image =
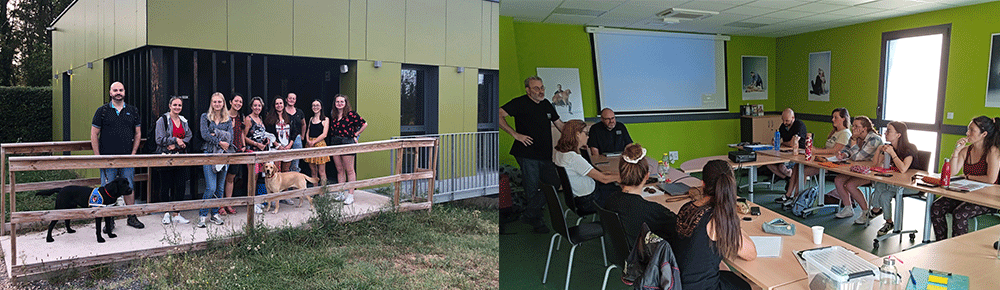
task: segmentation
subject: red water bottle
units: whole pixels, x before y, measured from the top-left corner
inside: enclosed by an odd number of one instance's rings
[[[950,184],[950,178],[951,172],[950,163],[950,159],[944,159],[945,162],[942,168],[940,181],[942,186],[949,186]]]
[[[812,135],[810,132],[807,136],[805,148],[805,156],[806,160],[812,160],[813,154],[812,148],[813,146]]]

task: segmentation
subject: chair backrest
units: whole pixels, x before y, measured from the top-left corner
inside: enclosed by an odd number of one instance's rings
[[[927,171],[930,165],[931,152],[927,151],[918,151],[911,165],[911,168],[921,170]]]
[[[565,168],[560,166],[555,166],[561,182],[563,198],[568,208],[579,216],[582,215],[577,210],[575,203],[573,191]]]
[[[591,161],[590,150],[588,149],[581,149],[579,151],[581,155],[588,163],[593,164],[592,159]]]
[[[613,254],[611,262],[624,268],[624,263],[631,251],[631,246],[626,235],[624,227],[618,213],[613,212],[606,209],[602,208],[594,202],[595,207],[598,209],[598,213],[600,217],[600,221],[605,235],[610,241]]]
[[[556,193],[554,186],[542,183],[540,185],[542,191],[546,198],[551,222],[554,230],[558,233],[569,239],[568,226],[563,216],[563,208]]]

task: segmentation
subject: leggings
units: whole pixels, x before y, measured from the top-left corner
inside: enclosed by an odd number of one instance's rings
[[[946,239],[947,227],[945,216],[946,213],[952,213],[953,219],[952,237],[962,235],[968,232],[968,219],[984,214],[994,213],[998,210],[944,197],[942,197],[932,203],[931,214],[931,218],[936,240],[940,241]]]

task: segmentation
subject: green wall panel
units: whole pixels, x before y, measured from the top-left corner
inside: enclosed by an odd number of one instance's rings
[[[361,142],[380,140],[387,140],[394,136],[400,136],[400,78],[401,64],[393,62],[384,62],[381,68],[374,68],[371,61],[358,61],[358,80],[357,87],[358,93],[355,109],[370,124],[361,137]],[[368,178],[390,174],[389,168],[390,160],[388,151],[358,154],[357,165],[358,179]]]
[[[222,0],[189,1],[167,0],[149,0],[148,7],[149,14],[148,21],[149,26],[148,37],[150,45],[159,45],[177,47],[218,50],[226,50],[228,46],[228,18],[227,1]]]
[[[405,47],[405,62],[412,64],[445,64],[445,56],[449,54],[449,50],[440,48],[442,43],[447,43],[448,48],[452,44],[446,42],[446,12],[448,8],[445,1],[431,0],[405,0],[405,23],[404,27],[405,39],[404,43]]]
[[[146,5],[145,1],[129,0],[125,1],[115,1],[115,54],[121,53],[138,47],[147,44],[144,37],[140,44],[139,39],[139,30],[146,30],[146,22],[138,23],[139,18],[136,14],[141,10],[137,7],[141,5]],[[145,14],[145,8],[141,11]]]
[[[472,113],[476,113],[476,106],[469,110],[467,103],[477,99],[467,97],[465,80],[464,75],[469,74],[469,70],[463,73],[457,73],[455,67],[440,67],[438,71],[439,92],[438,93],[438,132],[441,134],[465,132],[465,124],[466,115]]]
[[[363,0],[350,0],[349,27],[350,34],[349,39],[349,55],[351,59],[367,59],[367,1]]]
[[[348,40],[350,32],[349,25],[350,0],[300,0],[294,2],[293,14],[295,18],[293,32],[293,51],[296,56],[322,57],[344,59],[348,58]]]
[[[399,23],[405,23],[405,9],[400,9],[399,4],[391,1],[369,1],[367,7],[367,15],[371,16],[367,22],[367,30],[371,32],[366,34],[366,48],[367,54],[366,59],[371,60],[376,60],[405,63],[404,50],[405,52],[405,28]]]
[[[292,55],[292,35],[293,9],[291,0],[250,0],[245,1],[237,1],[230,3],[228,15],[228,38],[229,50],[234,51],[286,55]]]
[[[481,28],[492,21],[488,16],[482,14],[485,1],[453,0],[447,0],[446,28],[446,39],[452,41],[447,41],[445,50],[446,64],[451,66],[470,67],[484,67],[481,58],[489,54],[484,54],[483,43],[484,35]],[[432,46],[440,49],[440,43]]]
[[[727,42],[726,66],[728,70],[727,81],[727,88],[729,111],[738,111],[740,105],[747,104],[763,104],[766,111],[772,111],[781,110],[775,107],[775,101],[777,94],[775,89],[776,79],[775,74],[777,60],[775,52],[776,48],[776,42],[774,38],[741,36],[732,36],[730,41]],[[767,77],[768,97],[766,100],[751,100],[743,101],[742,95],[742,55],[751,56],[766,56],[768,60],[768,73]]]
[[[486,3],[492,7],[492,12],[491,17],[492,23],[490,27],[490,49],[489,58],[490,62],[488,66],[484,63],[487,68],[498,69],[499,66],[498,61],[500,53],[499,44],[499,21],[498,17],[500,13],[499,3]]]

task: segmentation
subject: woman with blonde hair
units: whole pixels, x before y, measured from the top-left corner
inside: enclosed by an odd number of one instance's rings
[[[607,196],[621,190],[613,182],[619,181],[619,176],[615,174],[603,173],[596,169],[587,161],[583,158],[579,151],[587,142],[589,133],[585,129],[587,125],[581,120],[568,120],[563,126],[560,137],[555,147],[557,151],[553,157],[554,165],[564,168],[567,174],[577,208],[586,211],[597,212],[592,202],[597,202],[598,206],[604,207]]]
[[[232,144],[234,139],[233,122],[226,112],[227,111],[225,98],[223,94],[216,92],[211,97],[209,110],[201,115],[200,133],[203,140],[203,153],[229,153],[234,152]],[[203,165],[206,186],[202,199],[211,199],[223,197],[225,186],[225,177],[228,165]],[[206,227],[206,220],[211,212],[210,221],[218,225],[222,225],[223,221],[218,213],[218,207],[209,209],[204,208],[199,211],[199,221],[197,226],[201,228]]]

